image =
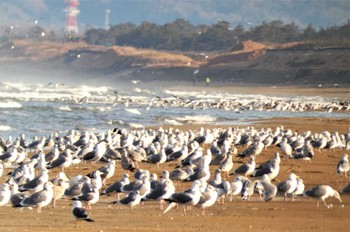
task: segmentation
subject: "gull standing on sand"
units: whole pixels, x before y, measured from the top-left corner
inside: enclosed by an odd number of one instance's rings
[[[280,168],[280,164],[277,159],[273,159],[269,162],[271,162],[269,166],[268,165],[265,167],[261,169],[256,169],[253,173],[252,175],[255,177],[264,176],[262,175],[267,174],[270,178],[272,180],[276,178],[278,176]]]
[[[328,185],[318,185],[308,190],[304,191],[304,196],[307,196],[318,199],[317,203],[317,207],[319,207],[319,201],[322,200],[324,204],[327,208],[331,208],[334,206],[331,204],[327,205],[326,201],[325,200],[329,197],[333,197],[339,200],[339,202],[342,202],[339,193],[330,186]]]
[[[119,180],[115,182],[107,187],[102,191],[101,195],[103,195],[115,192],[117,193],[117,201],[119,201],[119,194],[123,191],[121,191],[123,186],[130,183],[129,178],[129,174],[125,173],[122,176],[121,180]]]
[[[230,183],[231,185],[231,191],[229,195],[230,197],[230,201],[232,201],[234,196],[241,194],[243,185],[242,178],[239,176],[237,176],[237,177],[233,179],[234,180]]]
[[[15,183],[12,183],[11,186],[11,194],[10,201],[13,207],[17,207],[20,206],[20,202],[25,198],[27,197],[27,195],[23,193],[19,192],[18,187],[19,186]]]
[[[46,182],[44,185],[44,189],[40,191],[34,193],[21,201],[18,207],[38,207],[38,213],[41,213],[41,208],[47,206],[52,201],[53,193],[53,188],[52,190],[53,184],[50,182]]]
[[[281,144],[280,142],[280,147],[282,151],[282,152],[286,157],[291,158],[292,156],[292,152],[293,150],[291,146],[288,142],[287,138],[283,138]]]
[[[287,201],[287,196],[291,194],[296,190],[297,185],[297,181],[298,175],[297,177],[294,173],[290,173],[288,179],[279,183],[277,186],[278,192],[284,194],[284,201]]]
[[[248,162],[243,164],[233,171],[235,172],[231,173],[234,175],[237,174],[241,174],[245,176],[249,176],[250,175],[254,172],[256,164],[255,161],[255,157],[253,156],[251,156]]]
[[[124,198],[120,200],[112,202],[114,203],[112,204],[121,204],[130,206],[130,213],[132,212],[132,208],[135,206],[139,205],[141,201],[141,197],[140,192],[139,190],[136,190],[132,191]]]
[[[218,198],[218,194],[217,189],[216,189],[212,186],[208,184],[207,183],[205,190],[201,195],[198,204],[196,204],[196,206],[201,208],[201,215],[204,216],[205,216],[205,209],[213,205],[214,205]]]
[[[182,192],[175,193],[170,196],[170,198],[164,200],[171,202],[168,207],[164,210],[163,214],[165,214],[168,212],[178,204],[193,206],[197,204],[200,200],[201,193],[200,190],[201,184],[202,186],[201,181],[197,180],[195,180],[192,184],[191,188]],[[186,209],[184,206],[184,215],[187,215]]]
[[[61,167],[62,171],[63,172],[64,172],[64,168],[69,167],[72,163],[72,157],[73,151],[68,148],[66,148],[64,152],[62,154],[61,153],[57,159],[52,161],[47,167],[49,169],[55,168],[57,167]]]
[[[295,196],[299,196],[302,195],[305,189],[305,186],[303,180],[301,178],[297,178],[297,185],[294,191],[293,193],[292,191],[292,200],[294,201]]]
[[[349,180],[346,186],[342,189],[341,194],[349,194],[350,192],[350,180]]]
[[[343,154],[342,159],[338,162],[337,167],[337,173],[341,175],[341,177],[343,172],[346,178],[348,176],[347,173],[350,169],[349,161],[348,156],[348,154]]]
[[[40,189],[42,185],[48,181],[49,180],[48,171],[47,169],[43,169],[38,176],[31,180],[19,187],[19,190],[22,191],[34,190],[39,188]]]
[[[6,205],[10,200],[11,196],[11,191],[9,187],[9,184],[5,183],[4,183],[0,185],[0,206]]]
[[[88,222],[94,222],[94,220],[90,219],[86,210],[82,207],[82,203],[81,202],[76,200],[76,201],[73,202],[72,209],[72,213],[74,217],[78,220],[84,220]]]
[[[93,185],[91,191],[85,192],[82,189],[82,195],[78,196],[73,198],[73,200],[85,201],[87,209],[91,209],[91,205],[97,203],[99,199],[99,195],[100,195],[97,187]]]
[[[57,186],[55,183],[53,186],[53,192],[52,203],[52,207],[55,208],[56,206],[56,202],[57,200],[62,198],[64,194],[66,189],[69,187],[69,183],[66,181],[62,179],[59,179],[57,182]]]
[[[219,169],[224,173],[224,176],[228,177],[229,173],[233,167],[234,165],[232,158],[232,155],[231,154],[227,154],[226,160],[225,158],[220,164],[218,168]]]
[[[160,202],[160,210],[163,210],[163,207],[164,199],[168,199],[174,192],[175,194],[175,188],[174,184],[169,178],[169,172],[165,170],[162,174],[163,177],[161,181],[161,184],[154,189],[148,194],[146,195],[144,199],[147,200],[159,200]]]
[[[271,183],[271,180],[267,174],[264,174],[261,179],[261,180],[256,181],[255,186],[255,188],[259,194],[262,202],[266,202],[271,200],[276,196],[278,189],[275,185]]]

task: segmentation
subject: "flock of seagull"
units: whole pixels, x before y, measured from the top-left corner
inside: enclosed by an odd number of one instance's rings
[[[114,106],[119,104],[129,106],[146,106],[146,110],[152,107],[170,108],[171,107],[182,107],[196,109],[219,109],[235,111],[253,110],[262,111],[291,111],[300,112],[309,111],[340,112],[345,112],[350,111],[350,100],[334,99],[331,101],[308,100],[306,103],[305,100],[270,97],[266,96],[254,97],[255,98],[250,100],[248,99],[242,100],[239,96],[223,97],[218,98],[217,96],[211,98],[207,94],[204,98],[192,96],[189,97],[185,96],[179,96],[175,95],[170,92],[165,96],[154,96],[150,94],[140,97],[128,96],[115,92],[116,96],[111,96],[108,98]],[[98,102],[100,100],[92,97],[84,97],[82,98],[71,98],[55,99],[58,101],[62,101],[72,103]]]
[[[317,199],[317,207],[321,201],[328,208],[333,208],[332,204],[326,204],[327,197],[333,197],[341,201],[341,194],[350,194],[350,182],[339,192],[328,185],[322,184],[306,190],[302,178],[291,172],[287,179],[280,181],[276,184],[283,158],[287,159],[310,160],[315,156],[315,150],[328,149],[341,149],[345,151],[350,149],[350,133],[327,132],[315,133],[308,131],[302,133],[294,132],[281,126],[273,130],[269,128],[257,130],[253,127],[239,128],[230,127],[226,129],[221,128],[192,130],[183,130],[168,128],[130,130],[117,128],[101,133],[70,131],[63,136],[53,133],[48,137],[35,138],[29,143],[23,133],[14,140],[0,138],[0,175],[6,175],[4,183],[0,185],[0,207],[9,204],[16,208],[37,207],[39,214],[42,208],[51,204],[54,208],[58,200],[65,198],[73,200],[72,213],[76,219],[94,222],[87,213],[104,195],[116,194],[116,200],[110,203],[128,205],[131,213],[133,208],[148,201],[159,201],[160,210],[165,214],[178,205],[184,205],[184,215],[194,206],[199,207],[203,216],[206,209],[216,203],[223,204],[226,198],[232,200],[238,196],[243,200],[249,200],[253,194],[258,194],[262,202],[268,202],[281,195],[285,201],[292,200],[296,197],[307,196]],[[106,164],[90,173],[67,177],[65,170],[83,163],[103,163]],[[141,163],[154,164],[159,171],[165,162],[173,162],[176,167],[172,170],[163,170],[161,178],[147,169],[142,169]],[[273,158],[257,165],[255,159],[264,150],[271,146],[279,147],[279,151],[274,154]],[[347,153],[334,166],[337,173],[347,177],[350,167]],[[120,179],[112,183],[108,182],[114,176],[116,168],[122,169],[123,173]],[[234,169],[233,157],[240,157],[244,163]],[[184,182],[190,182],[192,186],[183,191],[176,190]],[[56,177],[48,176],[53,168],[60,171]],[[211,176],[210,167],[214,167],[214,172]],[[238,152],[237,147],[241,147],[242,151]],[[3,172],[6,167],[9,173]]]

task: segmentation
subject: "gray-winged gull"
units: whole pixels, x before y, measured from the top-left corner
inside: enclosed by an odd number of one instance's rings
[[[117,200],[119,200],[119,195],[122,191],[122,187],[125,185],[130,183],[129,176],[129,174],[125,173],[121,176],[123,177],[119,180],[110,185],[103,190],[100,195],[103,195],[115,192],[117,193]]]
[[[297,185],[295,189],[292,193],[292,200],[294,201],[295,196],[299,196],[302,195],[305,189],[305,186],[302,179],[301,178],[297,178]]]
[[[182,192],[173,193],[169,198],[164,200],[171,202],[168,207],[164,210],[163,214],[164,214],[168,212],[178,204],[194,206],[195,205],[199,202],[201,194],[200,189],[201,185],[202,185],[201,181],[197,180],[196,180],[192,183],[192,187]],[[184,208],[184,213],[186,216],[186,208]]]
[[[241,194],[243,185],[242,178],[239,176],[237,176],[237,177],[233,179],[234,180],[230,183],[231,185],[231,191],[229,195],[230,197],[230,201],[232,201],[234,196]]]
[[[298,175],[297,177],[294,173],[290,173],[287,180],[280,182],[277,186],[278,192],[284,194],[284,200],[287,201],[287,196],[293,193],[295,190],[297,186],[297,181]]]
[[[205,191],[201,193],[200,199],[196,206],[201,208],[201,212],[202,216],[205,216],[205,209],[215,204],[216,201],[218,197],[218,194],[217,189],[216,189],[212,186],[208,184],[209,185],[206,185]]]
[[[128,156],[128,152],[124,149],[122,149],[121,152],[122,157],[121,158],[121,167],[125,170],[133,172],[138,169],[137,168],[137,167],[134,161],[129,157]]]
[[[139,190],[135,190],[133,191],[132,191],[124,198],[118,201],[114,201],[113,204],[121,204],[130,206],[130,213],[132,212],[132,208],[135,206],[139,205],[141,201],[141,197],[140,192]]]
[[[341,194],[350,194],[350,181],[349,181],[346,186],[342,189]]]
[[[97,187],[93,185],[91,191],[87,192],[82,191],[82,195],[78,196],[73,198],[73,200],[85,201],[87,205],[87,209],[91,209],[91,205],[97,203],[99,199],[99,192]]]
[[[154,189],[148,194],[143,198],[146,200],[159,200],[160,202],[160,210],[163,210],[163,205],[164,199],[168,199],[174,192],[175,194],[175,187],[173,183],[170,179],[167,179],[162,181],[161,185],[160,185]]]
[[[341,175],[344,173],[345,177],[347,177],[347,173],[350,169],[350,166],[348,156],[347,154],[343,154],[342,159],[338,162],[337,167],[337,173]]]
[[[52,200],[53,195],[53,191],[52,186],[54,185],[50,182],[46,182],[44,185],[44,189],[40,191],[36,192],[24,199],[20,202],[20,207],[37,207],[38,209],[38,213],[41,213],[41,208],[47,206]]]
[[[328,206],[325,200],[329,197],[334,197],[340,201],[341,203],[342,201],[339,194],[339,193],[330,186],[328,185],[318,185],[308,190],[304,191],[304,195],[318,199],[317,203],[317,207],[319,207],[319,201],[322,200],[324,204],[327,208],[330,208],[334,205],[330,204]]]
[[[67,147],[63,153],[59,155],[59,157],[51,162],[47,167],[49,169],[55,168],[57,167],[61,167],[62,171],[63,172],[64,172],[64,168],[69,167],[72,163],[72,155],[73,151],[68,148]]]
[[[255,161],[255,157],[253,156],[251,156],[248,162],[243,164],[236,169],[234,171],[232,174],[241,174],[245,176],[249,176],[250,175],[254,172],[256,164]]]
[[[279,163],[277,159],[272,159],[270,165],[271,166],[267,166],[261,169],[256,169],[253,173],[252,175],[255,177],[263,176],[265,174],[269,175],[270,179],[272,180],[276,178],[278,176],[280,168],[280,161]]]
[[[20,192],[21,191],[25,191],[30,190],[40,189],[43,184],[48,181],[49,177],[48,174],[48,170],[45,169],[40,172],[39,176],[38,176],[31,180],[19,187]]]
[[[223,175],[227,177],[234,165],[232,158],[232,154],[229,153],[225,159],[220,163],[218,168],[225,174]]]
[[[261,201],[264,202],[270,201],[271,200],[276,196],[277,192],[277,188],[273,183],[272,185],[271,180],[267,174],[264,174],[261,180],[257,180],[255,183],[255,190],[259,193]]]
[[[73,202],[72,209],[72,213],[74,217],[78,220],[84,220],[88,222],[94,222],[94,220],[89,218],[87,211],[82,207],[82,203],[81,202],[76,200],[76,201]]]
[[[11,191],[9,187],[9,184],[5,183],[4,183],[0,185],[0,206],[6,205],[10,200],[11,196]]]
[[[11,186],[11,194],[10,201],[13,207],[18,207],[20,206],[20,202],[25,198],[28,196],[24,193],[19,192],[18,189],[18,185],[16,183],[12,183]]]

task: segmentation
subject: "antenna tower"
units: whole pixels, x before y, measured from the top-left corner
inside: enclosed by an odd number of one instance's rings
[[[66,14],[66,24],[65,31],[70,34],[78,34],[77,20],[77,16],[80,12],[77,7],[80,3],[79,4],[79,0],[65,0],[65,4],[66,6],[65,10]]]
[[[109,30],[110,25],[109,24],[109,15],[111,12],[111,10],[110,9],[106,9],[105,12],[105,30]]]

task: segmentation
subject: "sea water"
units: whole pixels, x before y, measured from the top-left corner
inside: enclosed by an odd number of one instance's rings
[[[256,120],[277,117],[349,117],[348,111],[334,113],[319,111],[315,112],[311,111],[298,112],[271,110],[228,110],[216,108],[199,109],[192,107],[166,106],[158,106],[151,103],[160,99],[165,100],[177,98],[211,102],[233,99],[243,102],[250,102],[267,97],[262,95],[251,95],[198,91],[175,91],[164,88],[159,90],[141,88],[136,86],[126,89],[119,89],[103,86],[73,85],[56,83],[41,84],[4,82],[0,82],[0,137],[5,138],[9,136],[16,137],[23,132],[27,137],[40,136],[48,136],[51,132],[66,133],[72,129],[81,131],[88,130],[98,133],[115,128],[139,129],[149,126],[205,125],[244,125]],[[307,97],[298,97],[299,102],[333,102],[333,98]],[[283,98],[284,102],[291,99]]]

